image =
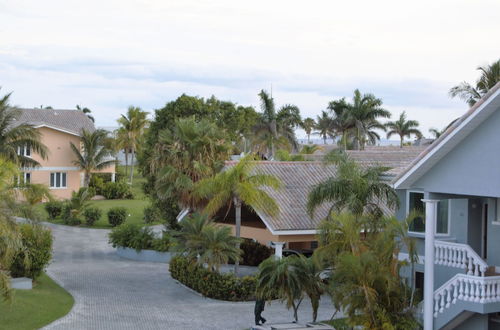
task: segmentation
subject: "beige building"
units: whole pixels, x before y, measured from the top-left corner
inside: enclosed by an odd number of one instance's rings
[[[27,109],[20,109],[21,114],[17,122],[20,124],[27,123],[33,125],[41,134],[42,143],[48,148],[48,158],[44,160],[38,155],[34,153],[28,148],[18,150],[18,152],[39,162],[40,166],[35,168],[23,168],[21,174],[23,182],[32,183],[45,184],[50,188],[51,192],[56,198],[63,199],[71,197],[71,193],[83,186],[84,174],[79,167],[74,164],[76,157],[70,146],[70,142],[79,147],[82,130],[95,131],[94,123],[82,112],[77,110]],[[110,173],[114,179],[115,166],[113,165],[99,172]]]

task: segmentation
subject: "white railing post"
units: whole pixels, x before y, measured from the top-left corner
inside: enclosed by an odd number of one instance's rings
[[[425,252],[424,267],[425,272],[424,279],[424,330],[433,330],[434,308],[434,254],[435,250],[434,239],[435,226],[436,222],[437,207],[438,200],[423,199],[422,201],[425,202]],[[442,306],[439,311],[442,312]]]

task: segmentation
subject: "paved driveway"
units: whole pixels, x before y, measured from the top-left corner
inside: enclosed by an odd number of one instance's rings
[[[253,303],[241,302],[235,303],[218,301],[201,297],[176,283],[170,276],[166,264],[130,261],[116,256],[113,249],[107,242],[108,230],[78,228],[49,224],[55,237],[54,248],[54,258],[47,273],[75,297],[75,305],[68,315],[46,327],[46,329],[201,329],[248,329],[253,323]],[[283,322],[292,320],[292,313],[281,304],[276,302],[267,307],[263,315],[271,322]],[[321,301],[318,319],[329,319],[334,309],[327,298]],[[300,309],[299,321],[310,321],[311,309],[308,301],[304,301]]]

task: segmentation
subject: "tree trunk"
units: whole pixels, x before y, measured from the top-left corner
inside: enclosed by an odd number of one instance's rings
[[[238,249],[240,248],[240,244],[239,239],[241,235],[240,233],[241,229],[241,208],[242,202],[238,198],[234,198],[235,212],[235,235],[238,239],[238,241],[236,244],[236,248]],[[236,276],[238,274],[239,266],[239,259],[235,261],[235,265],[234,272]]]
[[[308,140],[308,144],[310,144],[310,133],[307,134]]]
[[[84,177],[84,187],[89,187],[91,173],[89,172],[85,172]]]
[[[318,296],[313,296],[311,297],[310,297],[312,309],[313,311],[313,322],[316,322],[317,318],[317,314],[319,306],[320,297]]]
[[[324,144],[326,144],[326,135],[323,136]]]
[[[126,148],[124,149],[125,159],[125,177],[129,176],[128,175],[128,148]]]
[[[401,135],[400,140],[400,148],[403,148],[403,138]]]
[[[131,185],[133,181],[134,165],[134,157],[135,151],[136,150],[132,149],[131,156],[130,174],[130,183]]]

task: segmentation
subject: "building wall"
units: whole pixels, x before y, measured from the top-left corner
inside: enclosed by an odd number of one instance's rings
[[[260,243],[268,246],[270,242],[296,242],[300,244],[294,246],[302,246],[301,243],[305,246],[310,246],[310,242],[317,240],[316,235],[274,235],[266,228],[258,228],[247,226],[241,225],[241,237],[250,239],[254,239]],[[235,224],[227,224],[223,224],[223,225],[231,227],[233,235],[235,234]]]

